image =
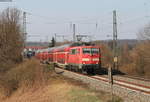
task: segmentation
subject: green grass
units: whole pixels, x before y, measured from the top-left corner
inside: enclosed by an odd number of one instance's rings
[[[102,102],[96,95],[94,92],[92,92],[82,89],[72,89],[69,93],[70,96],[71,94],[71,101],[69,102]]]

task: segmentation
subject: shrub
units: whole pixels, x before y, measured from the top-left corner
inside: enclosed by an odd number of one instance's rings
[[[36,88],[40,87],[44,85],[46,81],[47,72],[45,72],[43,68],[40,66],[39,65],[38,61],[37,61],[33,59],[34,60],[25,61],[27,62],[22,63],[14,68],[13,68],[7,72],[7,73],[0,77],[1,78],[0,83],[0,92],[3,92],[4,96],[9,96],[19,88],[26,88],[24,89],[31,88]]]

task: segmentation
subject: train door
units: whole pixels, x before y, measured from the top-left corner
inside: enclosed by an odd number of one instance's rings
[[[80,49],[78,47],[76,50],[76,56],[75,61],[78,67],[79,64],[80,58]]]
[[[74,48],[70,49],[68,61],[68,63],[74,66],[78,66],[79,62],[79,52],[80,54],[79,48]]]

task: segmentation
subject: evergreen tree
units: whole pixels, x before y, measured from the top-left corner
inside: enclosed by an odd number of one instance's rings
[[[49,47],[54,47],[56,42],[55,43],[55,38],[53,36],[51,42],[49,45]]]

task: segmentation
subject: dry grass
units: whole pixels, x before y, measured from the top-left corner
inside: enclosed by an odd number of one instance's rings
[[[4,99],[5,98],[11,96],[13,92],[14,92],[19,89],[18,88],[22,87],[26,88],[30,88],[34,86],[34,88],[36,88],[43,85],[45,81],[45,78],[43,78],[47,75],[44,75],[42,67],[40,66],[39,65],[38,61],[34,60],[30,60],[20,64],[14,68],[13,68],[6,73],[2,75],[4,76],[0,76],[1,80],[0,81],[0,91]],[[36,87],[33,85],[36,84]]]
[[[60,102],[61,99],[61,102],[67,102],[68,99],[67,99],[66,95],[69,90],[70,90],[70,87],[67,86],[70,86],[66,83],[60,84],[62,83],[57,84],[59,83],[55,84],[57,83],[46,86],[42,88],[40,88],[37,90],[29,90],[23,94],[19,92],[16,93],[8,99],[3,102],[11,102],[9,101],[14,102]]]
[[[88,89],[87,85],[84,84],[78,81],[77,81],[64,77],[61,75],[56,74],[52,68],[51,69],[46,65],[40,65],[40,64],[37,60],[33,59],[25,62],[14,68],[5,75],[7,75],[7,79],[6,82],[1,82],[6,85],[4,85],[0,84],[1,85],[0,89],[0,93],[1,99],[0,97],[0,102],[108,102],[106,101],[110,100],[110,96],[108,93],[100,92],[96,92],[90,89]],[[9,78],[10,82],[9,84],[7,83]],[[7,93],[8,91],[9,95],[3,94],[6,93]]]
[[[49,84],[44,87],[42,87],[36,90],[31,89],[26,92],[23,93],[19,90],[15,93],[9,98],[2,102],[86,102],[88,101],[83,101],[81,100],[86,100],[90,98],[92,98],[92,100],[97,100],[95,101],[91,101],[89,100],[89,102],[103,102],[99,100],[101,99],[97,97],[96,93],[90,91],[86,91],[88,90],[79,86],[75,86],[78,84],[75,85],[67,81],[68,79],[67,80],[63,80],[65,78],[62,78],[62,81],[61,79],[53,80],[55,79],[49,79],[51,80]],[[87,95],[88,97],[86,97]]]

